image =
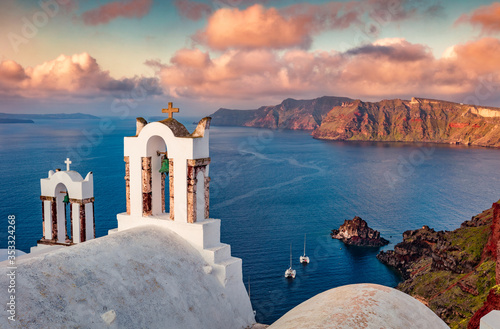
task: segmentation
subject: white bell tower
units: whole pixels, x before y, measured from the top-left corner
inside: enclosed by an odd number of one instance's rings
[[[210,161],[208,146],[210,118],[203,118],[196,129],[192,134],[180,123],[172,117],[173,113],[178,112],[178,108],[172,108],[172,103],[169,103],[169,108],[163,111],[169,114],[169,118],[158,122],[147,123],[143,118],[138,118],[136,136],[132,137],[125,137],[125,148],[127,209],[127,214],[133,216],[167,218],[182,223],[191,223],[200,222],[209,218],[209,165]],[[169,190],[168,201],[170,211],[166,211],[165,198],[165,182],[167,175]]]
[[[70,170],[71,161],[68,157],[65,162],[66,166],[66,172],[59,169],[49,171],[48,178],[40,179],[41,187],[41,193],[43,224],[43,235],[37,244],[56,245],[70,245],[83,242],[95,238],[94,206],[93,177],[93,173],[89,172],[84,180],[78,172]],[[70,215],[68,219],[66,215],[66,206],[69,202],[70,208]],[[67,224],[69,218],[70,223],[69,230]]]
[[[180,235],[200,252],[206,261],[205,272],[215,275],[224,286],[232,286],[230,290],[241,295],[240,301],[251,310],[244,286],[242,280],[242,259],[232,257],[230,245],[220,243],[220,220],[210,218],[209,203],[209,166],[210,162],[209,151],[209,131],[211,118],[207,117],[201,120],[193,133],[188,132],[187,128],[171,116],[180,110],[173,108],[170,102],[168,108],[163,110],[170,117],[161,121],[148,123],[142,118],[137,118],[137,128],[135,136],[124,138],[124,152],[127,211],[117,215],[118,228],[110,233],[144,225],[153,225],[165,227]],[[168,198],[164,197],[167,183],[169,187]]]

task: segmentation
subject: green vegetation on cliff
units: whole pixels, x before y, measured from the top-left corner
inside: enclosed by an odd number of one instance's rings
[[[492,237],[492,225],[495,211],[491,208],[463,223],[460,228],[450,232],[446,231],[437,232],[425,226],[419,230],[407,231],[403,234],[403,242],[395,246],[394,251],[381,252],[377,257],[383,262],[396,268],[401,271],[406,280],[398,285],[397,289],[413,296],[428,306],[452,328],[466,328],[471,318],[484,304],[491,289],[496,285],[495,274],[496,262],[495,255],[488,251],[487,247]]]

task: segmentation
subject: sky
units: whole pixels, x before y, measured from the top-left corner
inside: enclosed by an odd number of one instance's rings
[[[403,0],[297,1],[275,0],[173,0],[1,0],[0,8],[0,113],[66,113],[81,112],[104,116],[125,115],[162,115],[161,110],[171,101],[186,116],[207,115],[221,107],[249,109],[278,104],[285,98],[308,99],[324,96],[343,96],[370,101],[397,98],[426,97],[477,105],[500,106],[500,2],[485,1]]]

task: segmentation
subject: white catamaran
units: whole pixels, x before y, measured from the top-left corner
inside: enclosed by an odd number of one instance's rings
[[[294,279],[296,275],[296,270],[292,269],[292,244],[290,244],[290,266],[285,272],[285,277],[288,278]]]
[[[304,242],[304,252],[303,256],[300,256],[300,263],[304,264],[308,264],[310,261],[309,257],[307,256],[306,255],[306,235],[305,233]]]

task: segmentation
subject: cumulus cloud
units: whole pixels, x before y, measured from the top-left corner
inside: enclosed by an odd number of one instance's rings
[[[460,17],[456,22],[456,24],[468,23],[481,28],[482,32],[486,34],[495,33],[500,31],[500,3],[496,2],[490,5],[482,6],[477,9],[470,14],[465,14]]]
[[[177,8],[179,12],[183,17],[196,21],[206,17],[213,13],[214,9],[222,7],[229,8],[236,8],[241,5],[249,6],[258,3],[264,4],[268,2],[267,0],[222,0],[210,1],[210,4],[207,3],[189,0],[175,0],[174,4]]]
[[[175,0],[175,5],[181,15],[191,20],[197,21],[204,17],[208,16],[212,12],[212,8],[209,4],[194,1],[186,0]]]
[[[472,93],[481,79],[486,75],[495,81],[500,81],[500,63],[494,59],[500,57],[500,39],[487,38],[458,45],[453,48],[454,55],[441,58],[434,57],[426,45],[413,44],[403,39],[386,39],[341,53],[333,51],[309,51],[302,49],[294,49],[286,51],[275,51],[268,49],[228,50],[215,57],[198,49],[182,49],[173,56],[168,64],[162,64],[156,61],[148,64],[157,69],[163,85],[172,96],[194,99],[213,100],[246,100],[256,98],[289,96],[302,97],[337,94],[358,97],[409,97],[416,94],[445,98],[462,97],[468,93]]]
[[[222,50],[233,47],[238,48],[286,48],[293,46],[300,45],[306,47],[310,45],[311,41],[310,31],[312,27],[312,20],[310,15],[298,16],[292,18],[282,16],[276,8],[265,9],[262,5],[256,4],[244,10],[225,8],[218,10],[209,18],[207,28],[203,31],[198,32],[194,39],[199,42],[207,45],[213,49]]]
[[[462,66],[477,74],[482,75],[494,72],[500,72],[500,62],[498,59],[500,55],[500,39],[490,37],[486,37],[476,41],[460,44],[452,47],[458,61],[463,61]]]
[[[82,14],[83,22],[87,25],[95,25],[106,24],[111,21],[121,17],[128,18],[141,18],[148,14],[154,1],[152,0],[131,0],[127,2],[116,1],[105,4],[95,9],[90,10]]]
[[[0,63],[0,81],[4,81],[19,82],[27,78],[26,74],[23,67],[17,63],[11,60],[7,60]]]
[[[140,77],[126,78],[117,80],[111,77],[108,72],[101,69],[96,60],[87,53],[83,53],[70,56],[60,55],[57,59],[45,62],[37,66],[24,68],[14,61],[4,61],[0,63],[0,81],[1,93],[15,94],[19,97],[30,98],[38,98],[63,96],[84,97],[93,96],[97,97],[108,96],[118,96],[122,93],[129,92],[140,86],[147,90],[149,94],[161,94],[162,90],[157,78],[148,78]]]
[[[362,56],[364,55],[370,58],[378,58],[382,57],[387,60],[406,62],[412,62],[432,57],[430,49],[419,44],[412,44],[405,40],[400,38],[396,39],[383,39],[371,44],[365,45],[348,50],[345,54],[351,56]]]
[[[307,49],[311,45],[312,37],[325,31],[346,29],[354,25],[363,26],[372,35],[377,35],[381,27],[393,22],[397,22],[410,19],[419,14],[423,15],[429,11],[438,12],[440,5],[414,6],[410,0],[362,0],[360,1],[338,2],[330,2],[317,5],[305,3],[296,4],[281,8],[266,8],[260,4],[255,4],[243,9],[236,7],[229,7],[218,9],[209,16],[206,27],[196,33],[193,37],[195,41],[216,50],[270,48],[274,49],[299,48]],[[201,8],[209,9],[198,4],[192,6],[191,17],[202,17]],[[194,3],[188,0],[179,0],[180,3]],[[364,26],[366,21],[370,21],[369,27]]]

